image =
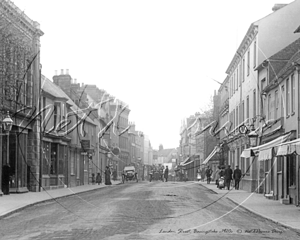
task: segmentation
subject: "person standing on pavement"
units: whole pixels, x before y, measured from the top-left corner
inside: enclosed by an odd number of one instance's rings
[[[98,171],[96,178],[96,185],[97,183],[99,186],[102,181],[100,173]]]
[[[233,173],[233,177],[235,182],[235,189],[238,190],[239,190],[239,183],[241,179],[242,174],[240,169],[239,168],[237,164],[236,168]]]
[[[212,169],[210,169],[209,165],[206,170],[207,184],[210,184],[212,172]]]
[[[231,168],[229,164],[226,170],[225,168],[224,176],[225,180],[225,184],[228,190],[230,190],[230,184],[232,179],[232,175],[233,173]]]
[[[9,195],[10,193],[9,186],[11,175],[11,168],[9,164],[10,163],[8,163],[4,165],[2,171],[3,169],[2,178],[2,190],[4,195]]]
[[[167,165],[166,168],[164,172],[165,183],[166,181],[167,183],[168,179],[169,170]]]
[[[107,167],[106,165],[105,176],[105,185],[111,185],[112,184],[110,178],[111,172],[108,165]]]

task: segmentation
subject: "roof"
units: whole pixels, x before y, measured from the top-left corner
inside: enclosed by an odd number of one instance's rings
[[[46,77],[43,74],[42,76],[41,81],[42,90],[57,98],[65,99],[68,104],[71,105],[71,110],[77,115],[81,118],[83,118],[85,114],[84,110],[79,108],[64,91],[58,86],[51,81]],[[98,125],[90,118],[85,116],[85,120],[90,123],[94,125]]]
[[[176,151],[176,149],[174,148],[170,149],[166,149],[158,150],[157,152],[158,156],[166,157],[170,155],[172,152]]]

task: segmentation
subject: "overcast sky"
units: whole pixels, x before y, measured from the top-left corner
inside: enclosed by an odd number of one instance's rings
[[[272,13],[272,7],[277,3],[289,3],[293,1],[255,0],[248,1],[244,0],[197,0],[117,0],[88,0],[84,1],[74,0],[14,0],[13,2],[32,19],[40,23],[44,35],[41,39],[41,55],[42,73],[51,80],[56,70],[60,73],[61,69],[69,69],[70,76],[79,83],[94,84],[128,104],[131,110],[129,120],[135,122],[137,130],[143,131],[149,138],[153,148],[157,149],[159,144],[163,144],[164,148],[178,147],[180,138],[179,132],[182,119],[186,118],[207,108],[211,97],[220,86],[212,78],[222,82],[226,76],[225,72],[247,30],[251,23]]]

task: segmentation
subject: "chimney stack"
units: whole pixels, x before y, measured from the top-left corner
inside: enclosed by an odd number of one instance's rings
[[[64,70],[62,68],[61,70],[61,75],[63,75],[64,74]]]
[[[69,75],[69,69],[66,69],[66,74]]]
[[[273,12],[274,10],[274,12],[286,6],[287,5],[289,4],[275,4],[272,9]]]

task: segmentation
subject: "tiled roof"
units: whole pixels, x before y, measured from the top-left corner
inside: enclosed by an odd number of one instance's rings
[[[78,107],[71,99],[62,89],[47,78],[46,77],[42,75],[41,82],[42,90],[57,98],[61,98],[66,99],[68,104],[71,105],[71,109],[80,117],[82,118],[84,115],[85,114],[83,110]],[[91,118],[87,117],[86,116],[86,121],[92,124],[97,125]]]

